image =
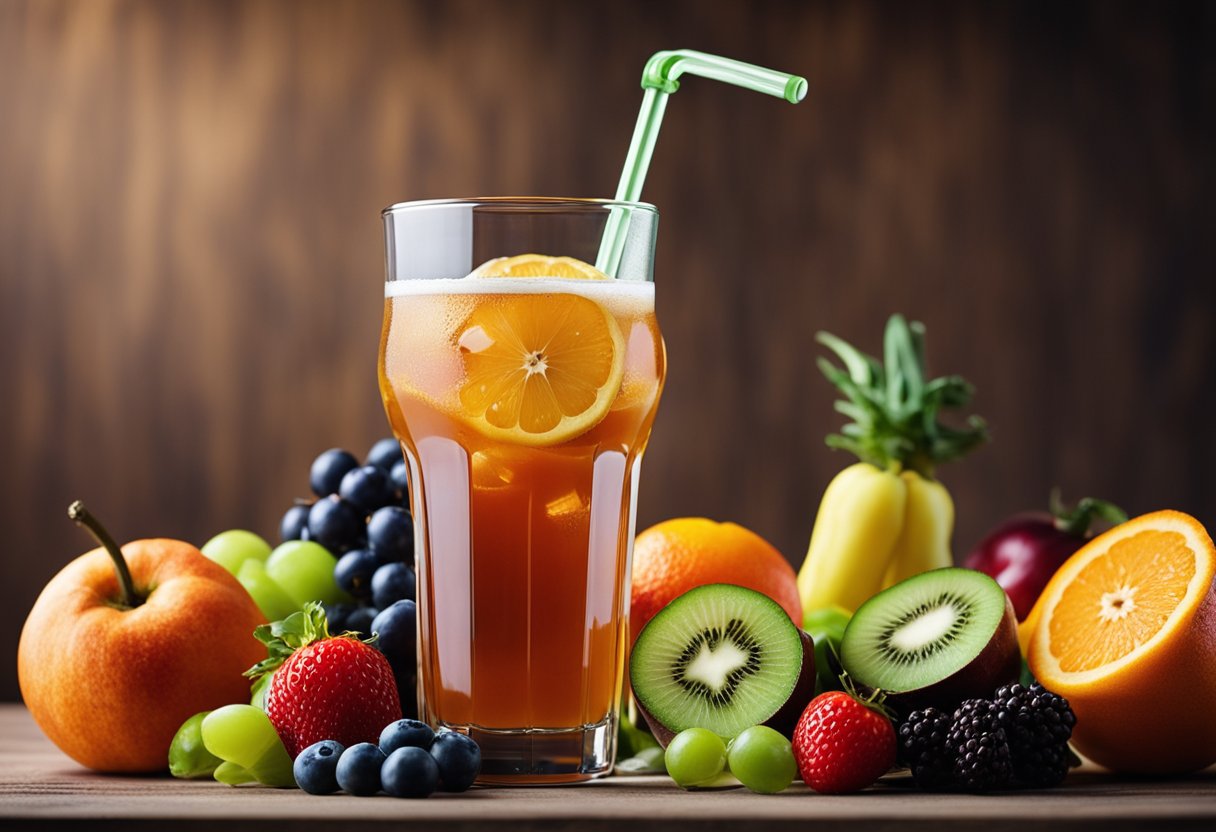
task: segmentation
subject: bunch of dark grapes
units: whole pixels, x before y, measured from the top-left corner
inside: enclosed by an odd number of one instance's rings
[[[915,783],[925,790],[983,792],[1009,787],[1044,788],[1061,784],[1069,767],[1068,741],[1076,719],[1066,700],[1036,683],[1028,687],[1013,683],[997,690],[992,699],[967,699],[950,715],[933,708],[912,712],[898,729],[900,760],[910,767]]]
[[[407,469],[399,443],[387,437],[376,442],[361,465],[354,455],[342,449],[327,449],[311,463],[310,486],[317,499],[297,502],[285,513],[280,525],[281,540],[314,540],[338,558],[334,571],[335,583],[355,600],[355,604],[333,604],[326,609],[330,633],[353,631],[365,637],[378,633],[377,645],[393,667],[405,717],[416,717],[416,620],[413,522],[410,514]]]

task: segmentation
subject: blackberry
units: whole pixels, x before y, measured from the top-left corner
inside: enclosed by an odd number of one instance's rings
[[[922,789],[935,791],[948,789],[953,783],[954,757],[948,751],[946,743],[947,735],[952,723],[951,716],[935,708],[929,708],[912,712],[898,729],[897,757],[900,762],[910,767],[915,784]]]
[[[1005,732],[1000,723],[994,703],[988,700],[973,699],[964,701],[954,713],[953,720],[946,737],[947,752],[954,757],[953,774],[954,784],[965,791],[982,792],[1002,788],[1008,784],[1012,773],[1011,755]]]
[[[1038,788],[1058,785],[1065,778],[1069,765],[1068,742],[1076,719],[1066,699],[1048,691],[1036,682],[1028,688],[1018,684],[1007,685],[997,690],[994,698],[997,717],[1005,732],[1011,753],[1014,778],[1023,786]]]

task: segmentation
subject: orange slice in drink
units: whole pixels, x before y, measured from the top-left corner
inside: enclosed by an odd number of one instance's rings
[[[1216,761],[1216,588],[1216,548],[1200,522],[1180,512],[1160,511],[1131,520],[1091,540],[1065,563],[1047,585],[1030,618],[1038,618],[1029,641],[1029,669],[1044,686],[1068,698],[1078,717],[1072,740],[1080,751],[1102,765],[1123,772],[1176,773],[1199,769]]]
[[[494,295],[478,304],[461,328],[458,344],[466,375],[458,397],[463,418],[483,435],[506,442],[532,446],[554,445],[587,432],[604,418],[620,388],[623,379],[625,344],[615,319],[603,306],[579,294],[553,293]]]
[[[502,257],[490,260],[480,266],[468,276],[473,277],[540,277],[603,280],[611,279],[592,265],[572,257],[556,257],[530,253],[509,257]]]

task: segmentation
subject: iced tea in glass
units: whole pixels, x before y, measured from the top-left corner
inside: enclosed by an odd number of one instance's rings
[[[640,463],[655,415],[666,369],[663,343],[655,315],[652,270],[657,214],[651,205],[586,200],[494,199],[404,203],[385,210],[388,275],[380,357],[380,387],[388,416],[407,458],[417,539],[420,707],[424,720],[470,734],[483,747],[482,783],[548,783],[578,781],[609,772],[612,766],[628,636],[629,574]],[[617,276],[609,278],[592,267],[605,225],[614,212],[628,216],[629,231]]]

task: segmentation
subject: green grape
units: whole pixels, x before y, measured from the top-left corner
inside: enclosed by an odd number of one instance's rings
[[[790,742],[776,730],[766,726],[754,726],[745,730],[732,740],[727,750],[728,765],[732,774],[750,790],[764,794],[778,793],[789,787],[798,771]]]
[[[721,737],[704,728],[689,728],[676,735],[666,749],[664,757],[667,772],[677,784],[685,789],[713,783],[724,770],[726,763],[726,747]]]
[[[266,567],[261,561],[250,559],[243,563],[237,575],[237,579],[252,597],[262,613],[268,621],[278,621],[298,610],[299,606],[267,572]]]
[[[222,566],[231,574],[237,575],[242,565],[248,560],[265,561],[271,552],[271,547],[263,538],[251,532],[243,530],[229,530],[216,535],[201,547],[201,551],[208,557]]]
[[[202,740],[201,723],[210,712],[205,711],[194,715],[186,720],[172,739],[168,755],[170,772],[175,778],[192,779],[211,777],[222,761],[216,756],[207,750]]]
[[[287,541],[273,550],[266,563],[266,571],[293,600],[298,607],[311,600],[329,604],[350,601],[350,597],[340,590],[334,580],[333,572],[336,560],[325,548],[312,541]]]
[[[837,606],[830,606],[809,611],[804,616],[803,628],[812,638],[814,643],[816,678],[815,696],[827,691],[844,689],[839,680],[840,668],[838,658],[841,642],[845,628],[851,616],[847,611]]]
[[[277,733],[264,712],[251,706],[236,704],[222,707],[209,714],[202,722],[202,737],[207,749],[221,759],[251,769],[272,746],[280,742]]]
[[[249,770],[231,762],[222,762],[214,773],[214,780],[232,786],[238,786],[243,784],[257,782],[257,780]]]
[[[292,762],[268,717],[261,709],[249,705],[235,704],[222,707],[212,712],[201,721],[202,739],[208,751],[226,762],[215,771],[216,779],[233,785],[248,781],[240,769],[262,784],[275,786],[294,786]]]

